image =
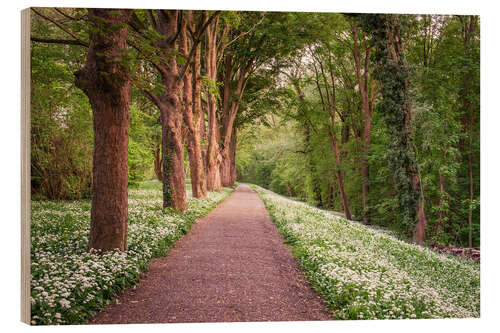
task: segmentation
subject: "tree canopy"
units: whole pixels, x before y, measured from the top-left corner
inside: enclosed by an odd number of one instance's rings
[[[33,8],[31,24],[32,54],[31,128],[32,192],[34,198],[51,199],[90,198],[100,186],[96,181],[96,170],[107,170],[117,157],[100,160],[95,154],[96,148],[110,143],[102,134],[115,127],[99,128],[118,111],[100,119],[106,100],[100,93],[116,96],[109,90],[130,84],[130,91],[123,96],[124,121],[119,124],[129,132],[120,140],[126,156],[125,177],[130,188],[146,179],[157,178],[163,182],[163,207],[183,211],[186,207],[185,182],[191,185],[193,196],[201,198],[223,186],[233,186],[236,181],[253,183],[323,208],[343,212],[348,219],[390,228],[420,244],[479,247],[480,157],[480,99],[479,88],[480,22],[478,16],[224,11],[154,10],[137,9],[124,13],[111,10],[96,14],[87,9],[63,8]],[[94,68],[99,69],[83,83],[81,74]]]

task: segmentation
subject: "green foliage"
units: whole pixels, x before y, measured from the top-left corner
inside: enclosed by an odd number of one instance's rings
[[[154,157],[152,153],[154,148],[155,142],[151,133],[155,130],[150,127],[155,127],[156,118],[140,110],[136,104],[132,104],[130,107],[130,120],[128,156],[128,180],[129,186],[135,187],[141,182],[152,177],[152,169]]]
[[[74,87],[74,79],[73,72],[81,65],[85,58],[85,50],[80,47],[72,47],[64,45],[50,45],[38,43],[32,43],[31,52],[31,183],[33,198],[58,199],[78,199],[90,196],[93,138],[91,110],[86,97],[83,93]],[[43,24],[38,17],[34,16],[32,23],[32,35],[46,35],[56,38],[58,34]]]
[[[416,213],[420,196],[420,189],[415,187],[413,183],[418,172],[413,143],[409,134],[411,101],[409,97],[409,89],[408,85],[409,73],[402,50],[398,50],[396,44],[400,43],[399,39],[405,27],[404,16],[396,15],[364,15],[365,27],[373,36],[371,41],[376,48],[375,57],[375,67],[374,76],[380,83],[382,87],[381,92],[382,98],[375,110],[383,116],[390,139],[390,143],[388,151],[388,159],[391,164],[395,182],[398,199],[399,209],[402,214],[402,221],[405,226],[412,228],[416,220]]]
[[[468,234],[468,210],[472,208],[472,237],[474,246],[479,245],[479,132],[479,25],[475,28],[469,47],[465,49],[463,31],[467,17],[425,16],[362,15],[357,17],[359,46],[362,57],[367,46],[371,48],[369,89],[375,91],[374,111],[371,117],[371,141],[367,156],[369,175],[368,207],[373,224],[392,230],[405,239],[411,236],[415,220],[416,204],[422,194],[427,217],[426,238],[428,244],[466,246]],[[362,181],[360,163],[363,152],[362,133],[364,129],[361,97],[358,87],[352,52],[353,43],[350,17],[313,15],[303,24],[326,24],[322,30],[309,36],[310,46],[286,57],[276,57],[273,68],[281,74],[274,76],[255,78],[256,88],[261,83],[264,88],[252,90],[244,98],[245,105],[241,114],[237,159],[239,179],[266,187],[278,193],[295,197],[321,207],[341,211],[342,207],[335,172],[340,168],[350,209],[354,219],[360,219],[364,210],[361,193]],[[336,96],[337,102],[336,133],[342,162],[337,166],[328,138],[330,123],[329,115],[322,107],[322,98],[326,99],[324,91],[331,88],[320,79],[319,85],[324,93],[319,94],[311,58],[315,59],[320,78],[321,72],[316,60],[321,60],[325,71],[331,69],[336,77]],[[475,105],[473,123],[472,164],[474,198],[472,206],[469,199],[468,150],[468,116],[463,107],[464,101],[471,101]],[[406,40],[396,63],[389,57],[387,41],[396,28]],[[412,180],[418,170],[422,186],[415,190]],[[413,112],[406,131],[405,122],[409,106]],[[303,99],[298,95],[297,88],[302,91]],[[273,80],[274,86],[268,84],[265,80]],[[441,193],[440,176],[444,185]]]

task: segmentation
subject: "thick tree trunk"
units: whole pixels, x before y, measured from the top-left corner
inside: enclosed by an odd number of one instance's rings
[[[184,88],[183,92],[184,102],[184,120],[187,131],[187,148],[189,160],[190,172],[193,198],[202,198],[206,197],[205,174],[201,158],[201,152],[199,126],[199,119],[201,111],[200,98],[200,66],[201,44],[198,44],[195,54],[194,65],[194,87],[195,91],[193,93],[193,76],[190,68],[187,69],[184,78]],[[187,58],[189,54],[186,24],[192,24],[192,12],[188,11],[187,17],[184,21],[181,33],[181,46],[183,55]],[[193,112],[196,107],[196,113]]]
[[[421,181],[418,164],[415,158],[408,155],[408,163],[404,166],[406,175],[410,181],[411,189],[406,195],[412,195],[416,198],[414,207],[406,207],[410,209],[414,208],[414,215],[417,219],[414,230],[413,239],[414,242],[422,246],[425,239],[426,218],[425,209],[425,198]],[[399,30],[397,24],[390,29],[392,30],[387,36],[388,38],[389,54],[393,62],[398,65],[399,69],[396,69],[396,75],[399,70],[404,73],[406,69],[406,62],[404,58],[403,45],[401,38],[399,34]],[[404,118],[403,137],[403,141],[408,151],[413,151],[413,147],[410,135],[410,128],[412,117],[412,111],[411,102],[407,96],[409,95],[408,79],[406,78],[400,83],[404,83],[404,89],[400,90],[400,93],[407,98],[396,100],[396,103],[403,103],[404,108],[406,108],[406,113]]]
[[[228,187],[232,186],[231,179],[231,159],[230,154],[229,147],[225,147],[221,150],[220,155],[221,159],[220,168],[220,177],[222,186]]]
[[[235,183],[231,181],[231,147],[230,147],[233,131],[234,123],[245,87],[247,77],[246,77],[250,64],[241,65],[237,70],[239,71],[239,75],[235,90],[231,93],[231,80],[233,68],[232,58],[229,54],[225,58],[224,88],[222,96],[223,98],[222,104],[221,131],[222,146],[221,153],[222,162],[221,167],[221,180],[223,186],[231,186]],[[234,96],[235,100],[231,100]]]
[[[421,246],[423,245],[423,242],[425,238],[426,218],[424,202],[422,199],[419,203],[418,213],[417,211],[418,220],[416,224],[413,239],[413,241]]]
[[[170,207],[178,211],[184,211],[186,208],[186,198],[184,164],[184,149],[182,128],[183,124],[182,119],[181,90],[183,87],[183,80],[177,79],[179,75],[176,56],[170,54],[177,50],[177,44],[174,38],[177,31],[179,11],[166,11],[166,14],[159,14],[157,22],[159,31],[168,39],[162,46],[166,54],[169,55],[167,71],[162,78],[162,82],[165,90],[160,97],[162,124],[162,143],[163,165],[163,208]]]
[[[127,248],[128,188],[128,145],[130,82],[126,70],[121,63],[126,47],[127,29],[123,24],[129,21],[132,10],[112,10],[118,15],[107,9],[89,9],[89,20],[93,26],[87,58],[87,63],[83,69],[75,73],[76,81],[76,86],[83,90],[89,98],[93,113],[94,141],[93,164],[93,185],[89,249],[94,249],[102,251],[119,250],[124,252]]]
[[[421,246],[422,246],[425,239],[425,231],[427,223],[426,219],[424,194],[422,190],[421,179],[420,175],[418,173],[414,176],[413,187],[415,191],[421,191],[418,202],[418,205],[416,209],[417,222],[415,226],[413,237],[413,241]]]
[[[208,122],[209,126],[208,131],[208,138],[207,161],[206,165],[207,169],[207,187],[208,191],[213,191],[221,188],[220,167],[221,159],[219,155],[218,138],[218,127],[216,113],[217,104],[214,92],[208,89]],[[211,26],[207,31],[207,50],[206,55],[207,77],[215,84],[217,71],[216,64],[216,41],[218,22],[218,18],[215,19]]]

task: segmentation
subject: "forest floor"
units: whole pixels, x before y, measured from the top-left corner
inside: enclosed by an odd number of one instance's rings
[[[388,230],[365,226],[361,223],[354,223],[338,216],[334,213],[311,206],[305,203],[289,199],[255,185],[251,185],[252,189],[258,193],[273,220],[280,232],[291,246],[292,251],[310,284],[326,301],[334,319],[346,319],[351,320],[370,319],[453,318],[474,318],[480,316],[480,264],[448,254],[441,254],[426,248],[400,240]]]
[[[214,322],[247,321],[290,321],[331,320],[333,315],[327,310],[326,302],[310,288],[284,240],[271,220],[263,202],[247,185],[240,185],[232,195],[208,215],[194,224],[188,234],[176,243],[167,256],[153,261],[148,272],[137,286],[127,290],[95,317],[89,321],[93,324],[116,323]]]

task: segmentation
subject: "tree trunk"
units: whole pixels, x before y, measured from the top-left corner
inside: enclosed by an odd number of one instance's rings
[[[159,97],[151,91],[146,89],[142,90],[146,95],[160,110],[160,116],[159,121],[162,127],[161,141],[162,165],[163,208],[171,207],[175,210],[182,211],[186,209],[185,177],[184,168],[184,155],[181,92],[183,85],[183,80],[179,78],[179,74],[175,52],[177,52],[177,30],[179,11],[164,11],[156,10],[156,19],[152,13],[150,19],[155,32],[164,37],[152,41],[153,46],[156,47],[160,62],[154,63],[160,74],[163,91]],[[155,166],[155,171],[159,171],[159,167]]]
[[[199,126],[199,120],[201,111],[200,98],[201,91],[200,84],[200,66],[201,44],[198,44],[195,51],[194,68],[194,79],[190,68],[187,69],[184,78],[184,89],[183,93],[184,101],[184,120],[187,130],[187,149],[188,153],[193,197],[198,198],[206,198],[205,174],[201,158],[201,152]],[[184,21],[180,36],[181,38],[181,46],[183,55],[187,58],[189,54],[186,24],[192,24],[192,11],[188,11],[187,17]],[[194,80],[194,87],[195,91],[193,93],[193,78]],[[196,113],[193,112],[196,108]]]
[[[93,185],[89,249],[94,249],[102,251],[119,250],[124,252],[127,248],[128,188],[128,141],[129,119],[130,80],[121,61],[126,48],[126,40],[128,32],[126,26],[120,26],[127,23],[133,10],[89,9],[89,20],[93,27],[90,37],[90,44],[87,57],[87,63],[83,69],[75,73],[76,85],[85,92],[89,99],[93,113],[94,141],[93,164]]]
[[[230,181],[232,187],[236,181],[237,177],[236,162],[237,139],[237,131],[235,127],[233,130],[232,138],[231,136],[230,151],[231,166],[230,175]]]
[[[354,44],[353,45],[353,53],[359,88],[363,104],[364,114],[364,129],[362,137],[363,145],[363,155],[361,159],[362,189],[363,213],[363,224],[369,224],[370,220],[368,197],[369,191],[369,183],[368,185],[369,176],[368,161],[367,161],[371,135],[371,104],[369,103],[368,92],[368,71],[370,48],[366,47],[365,53],[364,74],[364,81],[361,72],[361,67],[358,47],[357,26],[356,18],[354,18],[352,28]]]
[[[250,65],[249,64],[241,65],[238,70],[239,72],[239,77],[233,94],[231,92],[231,74],[233,69],[231,56],[229,55],[225,57],[225,68],[223,96],[221,124],[222,131],[221,135],[222,143],[221,155],[222,159],[221,170],[221,180],[223,186],[232,186],[234,182],[231,182],[231,166],[230,147],[231,137],[233,133],[233,129],[234,123],[245,87],[246,83],[246,75]],[[231,101],[233,95],[234,95],[235,100]]]
[[[216,65],[216,41],[218,22],[218,18],[215,18],[211,26],[207,31],[207,46],[206,59],[207,75],[215,87],[208,88],[208,122],[209,126],[208,131],[208,138],[207,161],[206,165],[207,169],[207,187],[208,191],[213,191],[221,188],[220,171],[220,166],[221,160],[219,155],[218,138],[218,127],[216,113],[217,104],[216,103],[215,92],[210,90],[215,88],[217,70]]]
[[[406,226],[417,221],[414,228],[413,241],[421,246],[425,238],[426,219],[425,208],[425,199],[418,165],[416,160],[412,140],[410,134],[410,128],[412,117],[411,101],[409,97],[409,86],[402,42],[400,34],[400,30],[402,23],[397,21],[397,16],[380,16],[381,22],[385,27],[384,38],[385,50],[388,56],[383,58],[383,66],[386,71],[390,69],[393,74],[389,77],[378,76],[381,83],[384,98],[389,100],[386,116],[397,117],[397,122],[394,118],[389,126],[393,137],[399,142],[397,148],[399,156],[393,162],[398,169],[398,173],[404,173],[404,179],[400,177],[398,186],[400,191],[399,198],[400,209],[406,211]]]
[[[468,156],[469,186],[469,199],[470,201],[469,206],[468,219],[469,233],[468,237],[469,243],[469,248],[472,248],[472,203],[474,196],[473,180],[472,165],[472,149],[473,127],[473,109],[471,104],[469,107],[469,148]]]
[[[181,90],[183,86],[183,80],[178,79],[179,74],[177,64],[176,55],[169,55],[177,50],[176,43],[174,39],[177,29],[179,11],[172,11],[168,10],[165,14],[161,13],[157,16],[157,24],[159,32],[166,37],[165,41],[160,41],[162,50],[168,57],[168,64],[167,69],[162,76],[162,82],[165,89],[160,98],[159,104],[161,113],[162,125],[162,144],[163,166],[163,208],[170,207],[178,211],[184,211],[187,205],[186,200],[184,164],[184,147],[182,133],[182,119]]]
[[[330,72],[331,80],[331,104],[329,101],[328,109],[330,117],[331,122],[330,141],[334,154],[337,166],[337,180],[342,202],[345,216],[348,220],[352,220],[351,214],[349,209],[347,197],[345,193],[344,188],[343,178],[341,170],[341,163],[340,159],[337,139],[335,129],[336,131],[336,122],[337,104],[336,95],[335,78],[332,71]],[[326,90],[326,95],[328,100],[328,90]],[[323,75],[324,76],[323,68],[321,68]],[[324,77],[325,82],[327,82],[326,77]]]
[[[417,217],[417,223],[416,223],[413,237],[413,241],[421,246],[422,246],[425,239],[426,218],[424,194],[421,193],[416,213]],[[414,188],[416,191],[421,190],[421,179],[418,174],[414,176]]]
[[[335,133],[330,133],[330,144],[336,161],[337,167],[336,175],[338,186],[339,194],[340,194],[344,212],[348,220],[351,220],[351,216],[346,195],[344,189],[343,177],[340,168],[340,158],[338,150],[338,146],[336,137]],[[332,120],[333,126],[334,124],[334,120]],[[336,130],[333,127],[332,131]]]
[[[157,178],[161,183],[162,181],[162,164],[163,162],[161,152],[161,141],[157,144],[155,144],[155,147],[153,151],[154,159],[154,171]]]
[[[439,175],[440,192],[440,196],[438,202],[439,209],[437,225],[436,226],[435,239],[433,244],[435,247],[439,240],[439,234],[441,227],[442,223],[443,211],[444,191],[444,177],[441,171],[441,169]]]
[[[474,111],[474,104],[470,101],[471,91],[471,81],[469,77],[470,73],[468,71],[464,78],[464,88],[462,92],[463,105],[464,105],[463,123],[464,135],[466,131],[466,126],[467,112],[468,114],[469,126],[468,133],[469,131],[468,144],[468,154],[467,159],[468,165],[469,187],[469,198],[468,221],[469,232],[468,239],[469,247],[472,247],[472,204],[474,197],[474,187],[472,165],[472,151],[473,133]],[[465,22],[465,25],[463,29],[464,37],[464,49],[466,58],[470,58],[471,42],[476,26],[477,18],[471,15]]]

